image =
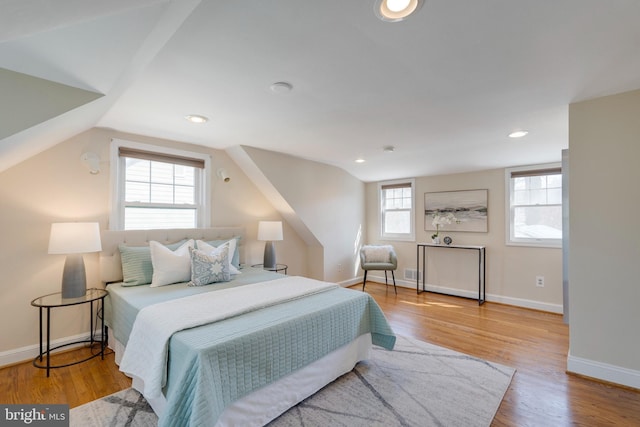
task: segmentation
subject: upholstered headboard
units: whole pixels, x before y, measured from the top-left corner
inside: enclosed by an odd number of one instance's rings
[[[117,282],[123,280],[122,267],[118,245],[125,244],[132,246],[145,246],[152,240],[165,244],[177,242],[184,239],[197,239],[206,241],[227,239],[240,236],[238,248],[241,263],[244,263],[244,244],[245,230],[241,227],[216,227],[214,228],[177,229],[136,230],[122,231],[114,231],[106,230],[101,232],[102,248],[100,255],[100,278],[103,283]]]

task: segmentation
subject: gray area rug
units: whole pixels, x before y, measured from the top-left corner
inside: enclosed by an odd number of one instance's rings
[[[370,359],[360,363],[352,370],[271,422],[269,427],[300,426],[428,426],[489,426],[515,373],[514,369],[498,364],[489,362],[410,338],[399,337],[395,348],[392,352],[374,346]],[[120,427],[157,426],[157,418],[142,396],[133,389],[128,389],[72,409],[70,413],[70,426],[100,427],[105,426]]]

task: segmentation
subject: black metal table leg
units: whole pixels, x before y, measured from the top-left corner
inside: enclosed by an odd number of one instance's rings
[[[50,341],[50,308],[48,307],[46,308],[47,312],[47,341],[46,360],[47,358],[46,365],[46,376],[49,377],[50,373]]]
[[[104,297],[101,301],[101,305],[100,309],[102,313],[101,316],[101,359],[104,360],[104,352],[106,344],[106,334],[104,320],[105,313],[104,312]]]
[[[42,362],[43,350],[43,339],[42,341],[43,335],[43,324],[42,326],[43,320],[43,307],[39,307],[39,356],[40,362]]]

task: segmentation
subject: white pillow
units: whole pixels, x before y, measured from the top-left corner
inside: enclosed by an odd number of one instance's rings
[[[196,245],[197,249],[203,252],[208,255],[213,255],[221,248],[226,245],[228,246],[229,250],[229,270],[232,275],[238,274],[242,273],[230,262],[236,250],[236,246],[237,240],[234,238],[216,247],[211,245],[204,241],[200,240],[196,240]]]
[[[189,240],[173,251],[160,243],[155,241],[150,241],[149,244],[153,270],[152,281],[150,287],[159,287],[175,283],[188,282],[191,277],[191,273],[189,247],[194,248],[194,239]]]

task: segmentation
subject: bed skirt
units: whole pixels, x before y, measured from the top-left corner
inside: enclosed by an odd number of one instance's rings
[[[223,411],[216,425],[221,427],[237,425],[250,426],[263,426],[303,400],[312,395],[322,388],[342,375],[352,370],[357,363],[368,358],[372,343],[371,333],[366,333],[318,360],[288,375],[273,383],[254,391],[234,402]],[[114,350],[116,363],[119,364],[124,351],[124,345],[109,336],[109,346]],[[159,417],[162,413],[166,405],[166,400],[163,396],[157,399],[152,399],[148,402]],[[139,379],[133,378],[133,388],[140,390]]]

